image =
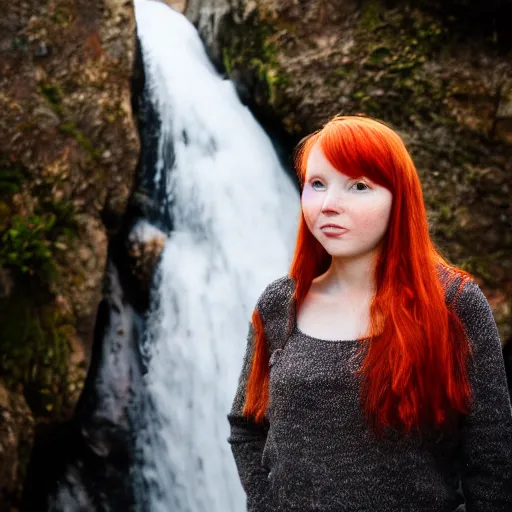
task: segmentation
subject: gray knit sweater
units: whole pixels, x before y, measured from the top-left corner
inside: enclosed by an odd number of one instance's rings
[[[328,341],[315,338],[298,331],[293,298],[294,281],[286,275],[268,285],[257,302],[271,354],[270,371],[269,405],[264,425],[257,424],[242,417],[246,383],[253,352],[253,328],[249,326],[246,352],[237,390],[228,418],[231,428],[230,443],[250,512],[298,511],[349,512],[375,511],[382,512],[451,512],[464,500],[456,491],[461,481],[468,512],[512,512],[512,413],[499,337],[489,304],[476,283],[469,283],[456,301],[455,310],[465,326],[474,352],[469,372],[473,390],[471,414],[460,418],[458,429],[450,434],[403,438],[398,436],[376,440],[365,423],[359,404],[359,385],[352,372],[361,363],[356,355],[358,340]],[[454,285],[445,293],[448,304],[454,298],[455,289]]]

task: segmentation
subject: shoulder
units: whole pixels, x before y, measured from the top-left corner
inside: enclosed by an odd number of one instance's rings
[[[295,288],[295,282],[290,276],[286,275],[275,280],[268,284],[259,298],[256,307],[258,309],[268,343],[271,351],[275,348],[281,346],[288,336],[291,323],[293,319],[293,310],[294,306],[293,295]]]
[[[479,332],[488,331],[487,334],[491,334],[495,337],[498,336],[497,329],[491,308],[487,299],[480,287],[474,280],[470,279],[463,282],[460,290],[453,302],[453,309],[465,327],[470,338],[474,338]]]
[[[288,306],[294,291],[295,286],[295,282],[288,274],[275,280],[268,284],[261,294],[257,302],[257,307],[262,315],[266,316],[280,306],[284,307]]]
[[[495,333],[496,328],[492,310],[486,297],[477,282],[471,277],[454,269],[444,267],[438,269],[438,275],[444,290],[446,304],[459,318],[467,330],[470,337],[477,330],[485,325]]]
[[[467,308],[472,309],[479,306],[488,306],[488,302],[478,284],[470,275],[455,268],[451,268],[444,266],[438,266],[436,270],[438,278],[444,290],[446,304],[453,309],[460,309],[462,311]]]

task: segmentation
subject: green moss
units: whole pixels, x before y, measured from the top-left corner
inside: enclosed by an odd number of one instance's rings
[[[453,216],[452,210],[450,206],[446,204],[442,204],[439,208],[440,221],[446,221],[444,222],[451,220]]]
[[[53,280],[57,272],[52,258],[51,243],[48,236],[52,229],[55,221],[55,215],[50,214],[43,216],[34,215],[27,217],[15,215],[12,219],[9,227],[2,235],[2,245],[0,249],[0,266],[9,268],[20,274],[34,276],[47,280]]]
[[[392,55],[390,49],[383,45],[377,45],[370,50],[368,59],[366,62],[366,66],[373,66],[380,67],[380,65]]]
[[[61,113],[61,106],[63,94],[59,86],[54,83],[48,82],[39,82],[39,88],[42,94],[45,98],[48,103],[57,113]]]
[[[226,73],[230,76],[234,68],[231,53],[229,48],[227,47],[223,47],[222,50],[222,59],[223,67]]]
[[[438,20],[419,11],[386,10],[379,1],[372,0],[364,3],[356,34],[356,46],[353,50],[354,58],[363,63],[354,79],[358,89],[352,96],[356,103],[351,110],[362,110],[368,114],[388,121],[398,126],[402,126],[414,118],[430,118],[431,113],[443,111],[443,100],[446,96],[445,84],[425,69],[425,64],[436,55],[447,41],[447,30]],[[379,90],[381,94],[375,95],[374,90]]]
[[[483,279],[489,285],[499,287],[500,283],[497,282],[491,271],[492,263],[490,260],[490,255],[486,254],[485,257],[475,255],[466,257],[459,262],[459,267],[470,273]]]
[[[7,198],[20,191],[21,191],[22,185],[25,180],[27,171],[25,167],[18,161],[12,159],[4,154],[0,154],[0,198]]]
[[[64,200],[58,201],[54,199],[54,183],[47,180],[38,181],[37,190],[34,190],[30,201],[31,207],[29,211],[17,212],[11,201],[12,195],[21,191],[25,180],[28,187],[23,193],[30,196],[33,179],[21,163],[4,156],[1,160],[3,169],[0,175],[0,268],[6,268],[13,272],[15,277],[25,278],[30,277],[49,286],[58,279],[58,269],[55,259],[58,247],[65,243],[70,243],[77,235],[77,224],[73,202]]]
[[[72,21],[73,15],[68,7],[62,6],[58,6],[52,13],[50,18],[52,22],[64,28],[68,27]]]
[[[0,371],[9,387],[14,388],[22,387],[29,406],[36,416],[45,415],[57,417],[61,414],[63,396],[67,387],[70,346],[66,331],[62,329],[66,322],[49,302],[51,298],[32,285],[27,283],[16,287],[9,299],[0,299],[0,314],[3,320],[0,324]]]
[[[380,27],[384,24],[381,16],[384,11],[384,7],[381,0],[365,0],[362,6],[361,13],[359,20],[358,29],[366,31],[373,31]]]
[[[354,73],[354,69],[350,66],[345,66],[333,70],[328,73],[325,78],[325,84],[332,87],[337,87],[341,81],[349,79]]]
[[[99,150],[95,148],[93,142],[81,131],[71,122],[65,122],[60,125],[59,128],[61,132],[71,136],[75,139],[78,143],[86,152],[89,157],[93,160],[99,158],[100,154]]]
[[[59,247],[68,245],[77,237],[77,225],[73,203],[63,202],[57,202],[50,198],[44,198],[33,215],[26,216],[14,215],[6,223],[4,229],[1,233],[0,260],[0,267],[8,268],[21,278],[25,276],[36,279],[41,283],[49,286],[60,278],[56,257]]]
[[[253,75],[256,85],[253,94],[256,102],[260,104],[275,107],[281,103],[281,90],[289,84],[289,78],[285,76],[277,58],[278,46],[274,38],[277,31],[276,27],[264,19],[264,13],[255,12],[245,22],[243,31],[233,22],[227,26],[221,37],[222,53],[222,63],[226,73],[231,76],[239,69],[245,74]]]

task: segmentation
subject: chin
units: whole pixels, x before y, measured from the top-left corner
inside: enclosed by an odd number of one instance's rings
[[[345,248],[340,250],[340,249],[337,250],[330,247],[323,246],[326,251],[330,256],[335,257],[353,257],[364,253],[357,251],[352,250]]]
[[[368,254],[373,252],[376,248],[350,248],[344,247],[346,248],[336,250],[330,247],[323,246],[326,251],[331,257],[336,258],[354,258],[366,256]]]
[[[335,252],[331,251],[330,253],[328,250],[329,255],[333,258],[352,258],[363,255],[362,253],[354,252],[350,252],[346,251],[342,252]]]

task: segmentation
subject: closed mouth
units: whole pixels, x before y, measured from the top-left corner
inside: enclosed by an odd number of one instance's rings
[[[332,229],[343,230],[347,230],[344,227],[332,224],[328,224],[321,226],[321,229]]]

